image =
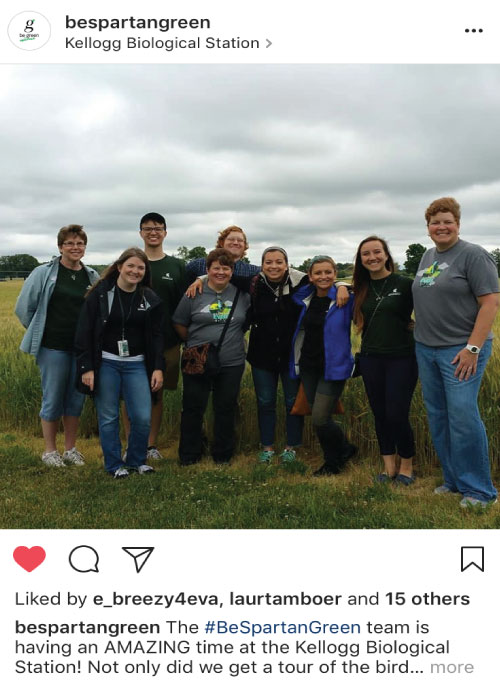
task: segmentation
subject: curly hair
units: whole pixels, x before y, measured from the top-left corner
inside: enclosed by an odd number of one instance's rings
[[[433,201],[426,210],[425,215],[426,224],[429,225],[431,218],[439,212],[450,212],[454,217],[458,225],[460,223],[461,213],[461,209],[459,203],[452,197],[443,197]]]
[[[228,266],[234,271],[234,258],[232,254],[227,250],[223,248],[216,248],[209,253],[206,258],[206,265],[207,271],[214,262],[218,261],[220,265],[224,266]]]
[[[223,248],[225,240],[231,232],[237,232],[241,233],[244,239],[245,249],[242,256],[245,256],[249,246],[246,235],[242,228],[235,225],[232,225],[220,231],[218,237],[216,244],[216,248]]]

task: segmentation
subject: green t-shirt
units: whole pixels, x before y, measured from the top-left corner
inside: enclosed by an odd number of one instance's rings
[[[66,351],[73,351],[76,328],[80,311],[83,304],[85,294],[90,286],[90,282],[87,272],[83,267],[77,271],[66,268],[60,262],[59,266],[56,283],[48,305],[47,314],[42,342],[42,346],[51,349]]]
[[[368,294],[362,306],[362,311],[364,319],[364,332],[362,340],[361,353],[389,356],[408,356],[414,354],[414,345],[413,332],[409,328],[413,308],[412,287],[412,279],[396,274],[391,274],[385,278],[378,280],[370,280]]]
[[[162,259],[156,260],[149,260],[149,264],[152,272],[152,288],[163,301],[165,321],[165,346],[167,349],[176,345],[180,342],[172,324],[172,317],[179,302],[187,289],[187,280],[184,262],[172,256],[165,255]]]

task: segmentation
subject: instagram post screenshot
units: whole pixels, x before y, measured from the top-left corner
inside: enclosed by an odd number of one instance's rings
[[[227,1],[112,2],[5,2],[0,10],[1,190],[0,213],[0,599],[1,677],[3,682],[232,682],[464,682],[496,684],[500,569],[500,158],[500,17],[494,2],[382,2],[232,3]]]

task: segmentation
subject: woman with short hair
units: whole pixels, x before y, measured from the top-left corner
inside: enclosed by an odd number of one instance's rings
[[[59,467],[69,464],[84,465],[84,457],[75,447],[79,420],[83,407],[85,396],[76,389],[76,363],[74,351],[74,340],[77,323],[86,292],[98,278],[97,272],[82,263],[87,243],[87,236],[81,225],[71,224],[60,229],[57,240],[60,256],[35,268],[25,282],[17,301],[15,311],[26,331],[19,349],[34,356],[40,370],[42,389],[42,403],[40,415],[45,447],[42,459],[46,466]],[[58,452],[56,440],[61,418],[63,422],[65,448],[62,455]]]
[[[421,260],[413,285],[413,295],[416,319],[415,335],[417,360],[432,440],[442,466],[444,483],[435,489],[436,494],[461,493],[461,507],[477,506],[484,507],[496,501],[497,491],[492,483],[486,431],[480,415],[477,400],[482,378],[492,347],[492,327],[499,304],[499,280],[495,262],[484,248],[460,239],[460,206],[454,198],[444,197],[433,201],[426,210],[425,217],[429,236],[434,243],[434,247],[426,251]]]
[[[179,449],[180,464],[184,466],[192,465],[201,459],[203,450],[202,422],[211,391],[213,397],[214,419],[214,439],[212,454],[214,461],[221,464],[229,462],[234,453],[235,411],[241,380],[245,366],[244,324],[249,303],[249,295],[238,290],[230,281],[234,268],[233,256],[227,250],[219,248],[211,251],[207,258],[207,279],[203,284],[203,291],[191,299],[184,297],[179,304],[173,317],[174,326],[179,336],[184,340],[187,351],[208,342],[216,347],[224,333],[218,356],[220,364],[219,370],[211,377],[205,372],[190,374],[184,363],[183,369],[183,403]]]
[[[78,359],[78,373],[82,390],[95,396],[100,438],[106,471],[116,479],[126,478],[131,470],[146,475],[155,470],[145,464],[150,427],[152,396],[162,388],[164,364],[163,309],[162,301],[150,287],[151,278],[148,258],[141,249],[133,247],[124,251],[116,261],[106,269],[87,297],[79,319],[75,343]],[[130,424],[125,465],[123,462],[119,432],[119,405],[121,396],[124,400]]]
[[[356,451],[356,447],[348,442],[341,428],[331,417],[335,406],[342,393],[346,381],[351,375],[353,364],[350,342],[350,335],[353,301],[352,293],[345,307],[339,308],[336,303],[337,289],[335,285],[336,266],[331,256],[319,255],[312,259],[308,270],[309,284],[302,287],[291,298],[301,308],[292,343],[292,352],[290,362],[290,373],[293,378],[301,377],[307,399],[312,411],[312,422],[323,451],[324,464],[313,474],[317,476],[338,474]]]

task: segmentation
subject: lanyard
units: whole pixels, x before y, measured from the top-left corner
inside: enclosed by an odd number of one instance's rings
[[[125,326],[130,317],[135,297],[136,291],[135,289],[131,298],[129,311],[125,319],[125,315],[124,310],[122,302],[120,293],[120,289],[117,284],[116,289],[122,317],[122,340],[125,340]]]

